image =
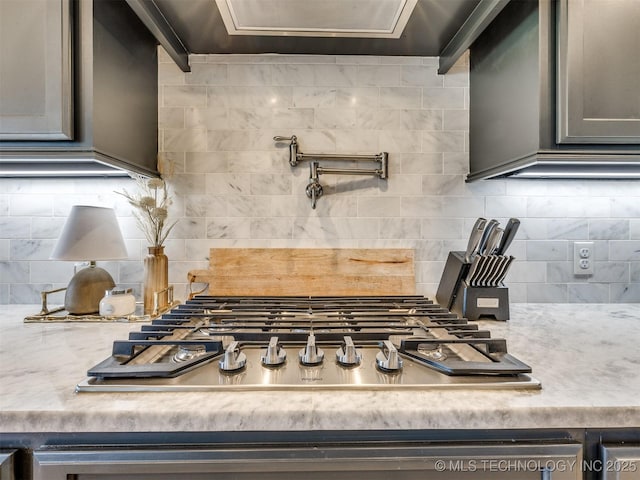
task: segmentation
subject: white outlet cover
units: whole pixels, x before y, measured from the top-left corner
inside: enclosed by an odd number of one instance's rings
[[[573,256],[574,274],[582,276],[589,275],[593,275],[594,271],[594,242],[584,241],[586,242],[574,242]]]

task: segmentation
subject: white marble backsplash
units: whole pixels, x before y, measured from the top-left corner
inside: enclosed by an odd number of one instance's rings
[[[496,218],[504,223],[510,217],[521,218],[521,228],[509,252],[518,258],[507,278],[512,302],[640,303],[640,181],[558,181],[505,179],[464,183],[468,167],[468,59],[465,55],[446,76],[437,75],[438,58],[256,55],[191,55],[192,72],[184,74],[161,50],[159,68],[159,138],[161,155],[175,173],[168,179],[174,200],[169,213],[180,220],[165,247],[170,260],[170,279],[179,298],[185,298],[187,271],[207,267],[209,247],[399,247],[415,249],[418,293],[434,296],[448,251],[465,249],[468,233],[477,216]],[[146,244],[125,201],[113,191],[134,187],[129,179],[0,179],[0,303],[38,303],[41,290],[65,286],[73,271],[73,264],[48,260],[72,204],[88,204],[115,207],[131,258],[105,264],[120,285],[134,288],[139,295]],[[313,211],[304,192],[309,176],[308,165],[289,167],[287,146],[276,146],[271,137],[296,134],[303,153],[389,153],[389,180],[372,177],[321,175],[325,193]],[[591,277],[573,275],[573,241],[595,241],[595,272]]]

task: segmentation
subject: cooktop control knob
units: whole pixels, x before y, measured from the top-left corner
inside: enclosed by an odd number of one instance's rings
[[[237,371],[245,367],[246,363],[246,355],[242,352],[240,350],[238,346],[238,342],[234,341],[227,347],[225,351],[224,356],[219,362],[219,367],[221,371],[226,372],[232,372]]]
[[[285,363],[286,357],[286,353],[284,349],[279,345],[278,341],[278,337],[270,337],[270,341],[267,348],[261,357],[261,361],[264,366],[270,367],[279,366]]]
[[[396,348],[390,340],[386,340],[381,343],[381,350],[376,357],[376,364],[379,369],[385,372],[397,372],[401,370],[403,365],[402,359],[400,358]]]
[[[324,358],[324,353],[321,349],[316,347],[315,340],[315,336],[312,332],[308,337],[306,347],[299,351],[299,360],[301,364],[309,366],[321,364]]]
[[[362,355],[356,348],[351,337],[349,336],[345,336],[343,346],[336,351],[336,358],[339,364],[345,366],[349,367],[356,366],[360,364],[362,359]]]

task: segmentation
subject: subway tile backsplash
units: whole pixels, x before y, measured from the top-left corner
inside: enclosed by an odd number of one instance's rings
[[[448,251],[465,249],[469,230],[478,215],[505,221],[511,216],[521,218],[521,228],[509,252],[518,258],[507,279],[512,302],[640,302],[640,181],[517,180],[512,178],[465,183],[468,166],[468,60],[465,55],[445,76],[437,75],[437,58],[396,57],[249,55],[192,55],[192,72],[184,73],[161,51],[159,69],[159,155],[171,173],[168,179],[174,200],[170,214],[180,220],[165,247],[170,260],[170,278],[178,297],[185,299],[187,271],[207,267],[210,247],[399,247],[416,249],[417,292],[434,297]],[[146,243],[125,200],[113,192],[136,187],[130,179],[36,179],[30,180],[0,179],[0,303],[40,303],[40,290],[65,286],[73,272],[73,263],[48,260],[71,206],[78,203],[115,207],[128,246],[129,260],[103,263],[120,285],[134,288],[139,296]],[[314,211],[305,193],[310,170],[306,163],[290,168],[286,145],[276,145],[273,135],[296,135],[303,153],[389,153],[389,180],[360,176],[321,175],[324,192]],[[573,275],[573,241],[594,241],[595,273],[588,277]]]

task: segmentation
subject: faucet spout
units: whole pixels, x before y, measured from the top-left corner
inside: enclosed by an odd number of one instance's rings
[[[312,209],[315,209],[317,201],[323,194],[323,188],[321,184],[316,180],[311,180],[309,184],[308,184],[306,188],[306,192],[307,196],[311,199]]]
[[[316,208],[317,199],[323,195],[323,188],[319,181],[319,174],[318,170],[319,166],[319,162],[313,160],[310,164],[310,174],[309,183],[306,188],[306,195],[311,199],[312,205],[312,209]]]

